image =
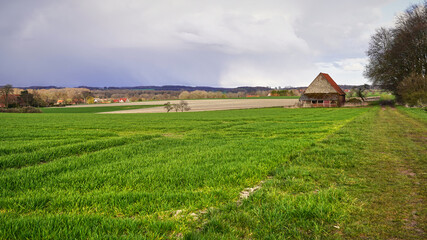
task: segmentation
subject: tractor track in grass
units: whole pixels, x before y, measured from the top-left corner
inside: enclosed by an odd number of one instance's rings
[[[364,211],[354,216],[356,221],[361,227],[353,233],[345,235],[348,239],[356,238],[371,239],[426,239],[426,233],[426,174],[427,140],[421,136],[427,135],[427,130],[423,123],[393,108],[386,107],[378,112],[378,117],[373,126],[372,132],[368,134],[371,144],[366,156],[370,158],[370,163],[360,169],[358,174],[366,177],[366,183],[358,190],[360,199],[364,202]]]
[[[250,229],[235,238],[280,239],[286,238],[322,238],[330,225],[333,230],[341,226],[341,210],[349,204],[341,189],[336,190],[340,183],[346,180],[341,166],[352,168],[352,164],[342,160],[355,145],[350,148],[335,143],[345,143],[353,139],[346,134],[363,125],[354,124],[366,118],[364,112],[373,112],[367,109],[268,109],[181,114],[115,115],[83,115],[74,118],[84,125],[66,134],[96,133],[90,125],[105,126],[104,130],[122,136],[150,133],[160,135],[163,141],[135,142],[87,154],[73,155],[46,164],[20,169],[7,169],[0,178],[1,185],[7,187],[1,200],[1,236],[6,239],[15,238],[47,238],[53,234],[78,238],[89,238],[99,236],[161,238],[183,237],[185,233],[200,227],[188,212],[192,211],[200,217],[199,221],[209,221],[198,234],[202,234],[216,228],[219,234],[211,239],[227,238],[227,228],[240,220],[241,225],[235,224],[236,229]],[[66,125],[73,116],[51,115],[59,119],[44,128]],[[228,208],[242,213],[225,215],[225,221],[209,218],[213,213],[227,213]],[[20,132],[33,126],[25,125]],[[363,116],[352,121],[354,115]],[[247,199],[242,199],[239,207],[239,199],[248,195]],[[264,181],[270,174],[274,178]],[[284,233],[289,235],[272,235]]]
[[[285,173],[260,182],[254,186],[243,190],[238,201],[209,211],[199,211],[196,218],[200,222],[193,231],[185,237],[196,238],[258,238],[264,234],[270,233],[277,238],[293,236],[299,238],[351,239],[426,239],[426,209],[425,205],[426,189],[426,139],[419,136],[425,136],[427,132],[424,124],[394,109],[387,108],[378,110],[358,119],[342,132],[336,131],[316,142],[315,146],[310,146],[301,150],[283,171],[290,167],[307,169],[307,180],[300,176],[305,182],[317,171],[331,172],[338,171],[336,176],[343,174],[343,178],[331,177],[332,183],[331,188],[317,187],[312,191],[293,192],[289,189],[280,187],[284,180],[296,183],[295,187],[299,189],[299,178],[289,178]],[[316,213],[312,211],[308,219],[303,218],[303,223],[313,221],[317,227],[321,226],[319,232],[313,234],[314,228],[305,229],[290,222],[285,219],[293,210],[288,203],[281,205],[278,201],[277,193],[281,193],[284,199],[306,198],[315,200],[317,195],[333,197],[326,192],[334,193],[338,187],[338,192],[344,192],[347,200],[340,200],[332,209],[347,206],[349,215],[345,214],[329,223],[323,216],[316,222]],[[316,171],[307,166],[293,165],[292,162],[316,161],[319,153],[325,157],[332,154],[330,159],[324,163],[320,161]],[[340,162],[342,154],[336,149],[340,146],[349,151],[356,149],[353,153],[345,156],[346,160]],[[289,235],[271,230],[271,227],[281,222],[276,230],[289,230]],[[329,178],[327,174],[321,174],[318,179]],[[319,197],[317,206],[324,203]],[[275,209],[284,206],[285,212]],[[256,225],[261,220],[265,225]],[[274,191],[269,201],[269,193]],[[178,233],[175,237],[180,237],[183,233]],[[301,202],[294,207],[299,208]],[[294,228],[300,229],[293,233]],[[360,148],[356,144],[363,144]],[[289,214],[286,209],[292,210]],[[305,209],[302,213],[307,213]]]
[[[206,226],[209,222],[206,218],[206,214],[221,214],[221,213],[227,205],[226,203],[224,205],[215,207],[211,207],[207,209],[200,209],[195,211],[187,212],[182,209],[170,212],[167,213],[175,218],[180,218],[190,216],[193,221],[201,221],[201,224],[197,227],[196,232],[200,233]],[[229,204],[233,205],[237,208],[241,208],[244,201],[249,200],[256,192],[260,191],[267,182],[277,181],[276,176],[272,175],[273,176],[268,176],[264,179],[260,181],[255,185],[245,188],[239,192],[239,196],[237,200],[227,204]],[[328,134],[323,137],[318,139],[312,144],[301,149],[296,153],[293,154],[289,157],[291,161],[294,159],[304,155],[305,152],[309,152],[313,146],[318,143],[322,143],[330,138],[334,137],[335,134],[350,123],[355,119],[360,117],[365,113],[362,113],[344,121],[342,123],[330,130]],[[178,239],[184,237],[183,233],[179,232],[174,237]],[[282,165],[277,166],[276,170],[279,169],[284,168],[287,163]],[[317,189],[312,192],[316,194],[321,190]],[[294,197],[300,194],[293,194]]]
[[[19,154],[33,152],[48,148],[50,148],[60,146],[64,146],[77,143],[78,142],[84,141],[84,139],[71,139],[69,140],[47,140],[43,142],[34,143],[26,144],[22,144],[16,143],[14,147],[4,147],[0,148],[0,157],[5,156],[3,155]]]
[[[404,219],[406,229],[411,230],[418,234],[421,237],[426,237],[425,222],[420,223],[420,214],[423,215],[421,221],[426,221],[425,211],[423,214],[422,210],[426,205],[425,200],[426,192],[423,192],[421,184],[425,187],[426,181],[425,177],[426,173],[424,169],[413,166],[416,165],[411,157],[411,156],[407,156],[402,159],[403,165],[399,170],[400,174],[407,176],[409,180],[412,189],[410,192],[411,199],[407,203],[410,207]],[[392,114],[396,122],[395,125],[406,126],[406,131],[403,137],[411,140],[417,147],[420,155],[427,156],[427,140],[425,136],[427,136],[427,132],[423,123],[395,109],[391,109],[393,110]],[[423,161],[427,160],[425,157]],[[410,128],[409,126],[414,126]]]
[[[5,169],[10,169],[12,168],[17,169],[25,167],[32,166],[36,164],[45,164],[51,162],[55,160],[74,156],[78,156],[84,154],[89,154],[108,149],[113,147],[117,147],[132,143],[135,139],[131,137],[116,137],[112,138],[93,140],[82,143],[71,143],[69,144],[56,146],[52,148],[43,148],[36,151],[12,154],[0,156],[0,170]],[[153,138],[151,136],[147,139],[142,140],[148,140]]]

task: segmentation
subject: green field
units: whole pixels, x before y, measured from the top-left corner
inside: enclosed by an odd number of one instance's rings
[[[394,198],[376,199],[384,184],[389,187],[391,173],[375,175],[371,173],[396,166],[380,165],[389,161],[401,161],[401,156],[409,156],[399,166],[410,166],[414,176],[397,178],[402,185],[391,186],[390,191],[415,192],[419,198],[425,197],[426,133],[425,111],[416,112],[417,119],[403,111],[372,107],[368,108],[293,109],[274,108],[207,112],[189,112],[170,114],[123,114],[103,115],[80,112],[66,113],[67,109],[44,109],[44,114],[0,114],[0,187],[0,239],[153,239],[157,238],[216,239],[250,238],[254,239],[361,238],[386,238],[396,235],[403,238],[423,238],[418,234],[409,235],[415,228],[425,230],[425,204],[408,205],[406,199],[396,203]],[[393,226],[372,217],[374,213],[394,222],[393,216],[398,216],[398,223],[411,216],[389,215],[388,208],[402,206],[404,213],[418,211],[416,226],[409,230],[405,224]],[[246,199],[241,198],[242,190],[257,186],[257,190]],[[399,139],[401,131],[407,131],[397,146],[387,144]],[[378,140],[387,142],[378,146]],[[379,206],[370,205],[379,201]]]
[[[427,108],[422,109],[418,108],[410,108],[400,107],[399,109],[412,117],[420,120],[424,122],[427,122]]]
[[[162,105],[143,105],[111,106],[97,106],[91,105],[91,107],[51,107],[41,108],[42,112],[45,113],[95,113],[104,112],[117,111],[126,110],[137,109],[155,107],[160,106]]]
[[[298,99],[301,97],[299,96],[261,96],[259,97],[252,97],[236,98],[237,99]]]

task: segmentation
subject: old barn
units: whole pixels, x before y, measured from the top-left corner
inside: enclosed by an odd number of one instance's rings
[[[335,82],[327,73],[320,73],[313,81],[303,93],[299,99],[300,103],[303,107],[330,107],[343,106],[345,102],[345,93]]]

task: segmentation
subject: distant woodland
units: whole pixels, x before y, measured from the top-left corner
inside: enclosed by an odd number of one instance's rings
[[[197,90],[192,91],[156,90],[120,89],[100,89],[78,88],[61,88],[39,89],[29,89],[13,88],[8,84],[9,88],[3,87],[0,96],[0,107],[18,107],[27,106],[42,107],[58,105],[85,104],[124,102],[132,102],[152,100],[198,99],[217,98],[231,98],[260,97],[267,96],[273,92],[273,96],[292,96],[299,95],[299,90],[279,90],[239,89],[241,91],[228,91],[230,92]]]
[[[181,90],[168,90],[171,89],[178,89],[178,86],[173,86],[153,87],[153,89],[123,88],[101,88],[79,87],[75,88],[41,87],[38,89],[34,87],[28,88],[14,88],[10,85],[5,85],[0,88],[0,108],[41,107],[70,105],[81,104],[89,104],[112,103],[145,101],[156,100],[198,99],[229,98],[235,98],[289,96],[300,96],[306,87],[281,89],[273,89],[265,87],[250,87],[228,88],[190,87],[180,86]],[[346,92],[348,97],[355,97],[359,96],[356,91],[361,89],[355,86],[340,85]],[[364,90],[368,96],[375,95],[378,90],[369,86]],[[200,90],[205,88],[208,90]]]

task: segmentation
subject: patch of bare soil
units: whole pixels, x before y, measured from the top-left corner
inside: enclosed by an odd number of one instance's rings
[[[401,173],[402,174],[412,177],[416,176],[416,173],[412,172],[412,170],[410,169],[406,170],[402,170],[400,171]]]
[[[207,99],[205,100],[186,100],[190,108],[189,112],[210,111],[224,110],[243,109],[261,108],[276,107],[286,107],[295,105],[298,101],[298,99]],[[116,114],[119,113],[166,113],[166,109],[162,106],[157,107],[126,110],[110,112],[103,112],[106,113]],[[155,101],[136,103],[126,103],[126,105],[162,105],[168,102],[172,104],[179,103],[179,99],[174,101]],[[167,114],[172,114],[175,112],[171,112]]]
[[[209,211],[212,211],[216,209],[211,207],[212,208],[198,210],[194,212],[187,213],[183,210],[178,210],[170,212],[169,211],[169,216],[175,218],[179,218],[187,216],[190,216],[193,220],[197,220],[201,217],[200,216],[205,214]],[[240,206],[244,200],[248,198],[254,193],[260,189],[261,189],[263,184],[268,180],[273,178],[269,175],[266,180],[261,181],[256,185],[252,187],[246,188],[242,191],[240,193],[239,198],[236,202],[237,205]]]
[[[238,202],[237,200],[237,205],[241,205],[243,201],[244,200],[248,198],[251,195],[258,190],[262,188],[262,186],[267,180],[273,178],[270,176],[268,176],[267,179],[260,182],[255,186],[254,187],[246,188],[242,191],[240,192],[240,196]]]

